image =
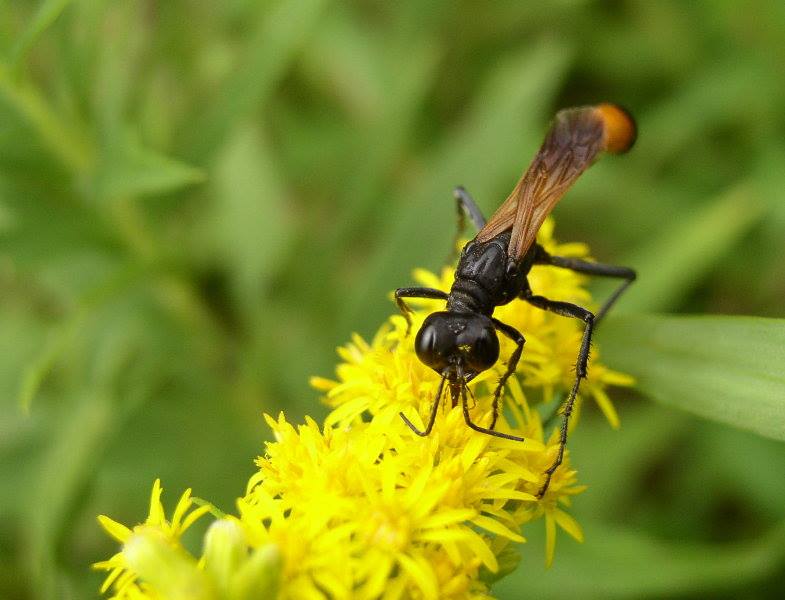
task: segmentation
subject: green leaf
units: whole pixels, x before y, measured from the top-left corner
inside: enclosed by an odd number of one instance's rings
[[[79,127],[64,119],[54,111],[40,91],[32,83],[15,80],[5,65],[0,64],[0,102],[6,103],[33,131],[41,141],[58,160],[75,172],[84,172],[91,166],[93,158],[93,148],[89,139]]]
[[[620,304],[625,310],[639,312],[651,312],[670,309],[698,284],[704,275],[719,262],[763,214],[763,203],[748,184],[741,184],[724,194],[715,201],[691,215],[672,220],[656,238],[625,261],[637,270],[638,278]]]
[[[123,143],[112,147],[111,152],[102,165],[98,181],[98,194],[103,197],[116,198],[135,197],[141,195],[161,194],[171,192],[204,181],[206,176],[202,170],[143,146],[136,136],[128,133]]]
[[[632,374],[638,380],[637,387],[650,397],[667,405],[679,408],[706,418],[749,430],[774,439],[785,441],[785,320],[750,317],[625,315],[607,320],[599,331],[604,360],[618,370]]]
[[[217,245],[216,249],[231,273],[235,290],[244,308],[250,311],[256,310],[265,283],[274,272],[288,242],[290,214],[284,186],[270,149],[253,126],[239,128],[217,158],[212,195],[215,210],[209,216],[209,227]]]
[[[11,63],[18,64],[28,50],[43,33],[47,29],[55,22],[72,0],[44,0],[40,5],[35,15],[15,43],[11,52]]]
[[[747,503],[755,507],[755,513],[760,521],[775,521],[783,518],[785,511],[782,500],[785,495],[785,477],[775,475],[785,473],[785,453],[780,442],[751,434],[745,431],[703,422],[703,427],[689,437],[695,448],[691,455],[700,463],[694,469],[687,467],[682,469],[684,479],[696,479],[694,474],[697,469],[702,469],[729,493],[744,497]],[[700,488],[694,495],[705,494],[706,486],[699,483]],[[717,502],[716,496],[710,494],[706,502]],[[764,468],[750,468],[754,465],[764,465]],[[694,498],[693,494],[686,498]]]
[[[642,152],[654,166],[675,155],[679,150],[694,144],[719,124],[753,120],[761,100],[778,94],[778,82],[761,69],[759,57],[734,55],[726,60],[720,60],[704,69],[696,77],[691,77],[670,94],[642,119],[640,143],[636,151]],[[739,106],[745,106],[745,110],[740,111]]]
[[[553,567],[545,571],[532,572],[533,551],[542,549],[535,540],[522,550],[529,568],[520,569],[493,587],[494,595],[500,599],[529,597],[538,598],[622,598],[667,597],[689,594],[698,595],[741,588],[774,573],[785,561],[785,526],[781,525],[753,541],[726,545],[676,542],[657,539],[642,532],[589,522],[585,523],[586,539],[585,544],[563,543],[557,548],[557,556]]]
[[[347,162],[348,171],[335,225],[329,232],[328,247],[343,253],[346,246],[338,241],[368,227],[369,217],[378,215],[378,198],[390,176],[411,140],[417,116],[430,89],[440,56],[435,44],[407,39],[381,42],[369,34],[365,28],[339,13],[341,18],[333,18],[324,24],[305,57],[310,76],[323,86],[331,85],[336,88],[330,92],[342,99],[361,126],[350,147],[350,152],[363,156],[364,169],[359,170]],[[330,260],[335,260],[335,256],[325,256]]]
[[[113,426],[112,398],[97,390],[87,390],[74,399],[70,407],[61,413],[61,421],[57,429],[53,431],[49,446],[45,450],[37,474],[37,479],[29,494],[25,518],[29,549],[29,571],[34,574],[34,588],[40,598],[56,598],[62,590],[57,590],[59,584],[57,575],[58,547],[71,524],[69,518],[85,487],[94,475],[106,442],[112,434]]]
[[[580,417],[580,425],[570,434],[568,446],[580,474],[580,481],[590,485],[590,492],[580,495],[569,512],[581,522],[584,518],[600,516],[610,518],[616,516],[619,506],[624,506],[635,488],[631,483],[641,481],[643,471],[660,457],[668,455],[669,449],[695,422],[689,415],[671,410],[657,403],[643,402],[631,404],[620,398],[617,404],[621,417],[621,430],[612,430],[605,419],[595,407],[585,406]],[[606,360],[603,351],[601,359]]]
[[[200,164],[211,154],[237,122],[247,118],[250,111],[263,105],[272,93],[312,28],[318,24],[318,19],[328,0],[284,0],[269,12],[265,12],[263,19],[244,54],[249,59],[231,76],[221,92],[211,103],[208,112],[190,128],[189,154]]]
[[[18,396],[18,403],[20,408],[24,413],[29,414],[32,403],[47,376],[50,374],[56,363],[67,350],[75,334],[84,323],[86,315],[82,310],[74,318],[65,321],[50,331],[50,335],[40,353],[33,362],[25,367],[23,371]]]

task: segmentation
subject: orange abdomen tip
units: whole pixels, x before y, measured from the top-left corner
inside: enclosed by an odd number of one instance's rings
[[[637,127],[634,118],[624,109],[617,105],[608,103],[603,103],[595,106],[604,124],[605,140],[605,150],[612,153],[623,153],[629,150],[635,143],[637,136]]]

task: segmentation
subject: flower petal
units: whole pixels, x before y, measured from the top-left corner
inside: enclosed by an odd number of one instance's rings
[[[104,515],[100,515],[96,518],[103,529],[119,542],[124,543],[130,538],[132,531],[127,527]]]
[[[505,526],[495,519],[482,515],[478,515],[472,519],[472,522],[478,526],[488,531],[507,538],[513,541],[520,542],[525,542],[525,538]]]
[[[575,519],[567,513],[558,508],[553,511],[555,522],[573,538],[577,541],[581,543],[584,541],[584,537],[582,529]]]
[[[396,557],[401,567],[412,579],[422,592],[424,598],[428,600],[437,600],[438,596],[438,586],[436,577],[429,563],[422,557],[418,555],[416,559],[411,557],[404,553],[399,553]]]

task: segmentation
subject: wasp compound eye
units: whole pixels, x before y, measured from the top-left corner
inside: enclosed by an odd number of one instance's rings
[[[472,340],[465,358],[467,369],[475,373],[479,373],[488,369],[494,365],[498,359],[500,350],[498,338],[492,325],[488,324],[472,328]]]
[[[449,365],[450,356],[454,354],[457,344],[457,334],[454,327],[449,326],[450,315],[445,312],[437,312],[428,316],[419,330],[415,339],[415,350],[418,357],[424,364],[440,373]]]

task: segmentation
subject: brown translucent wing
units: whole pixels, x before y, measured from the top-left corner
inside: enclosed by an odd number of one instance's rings
[[[505,201],[478,234],[477,241],[487,241],[509,229],[513,229],[508,249],[509,256],[515,260],[521,260],[534,242],[540,226],[556,204],[577,179],[594,161],[602,151],[625,152],[635,140],[635,125],[631,117],[621,109],[613,105],[602,105],[568,109],[559,112],[534,160]]]

